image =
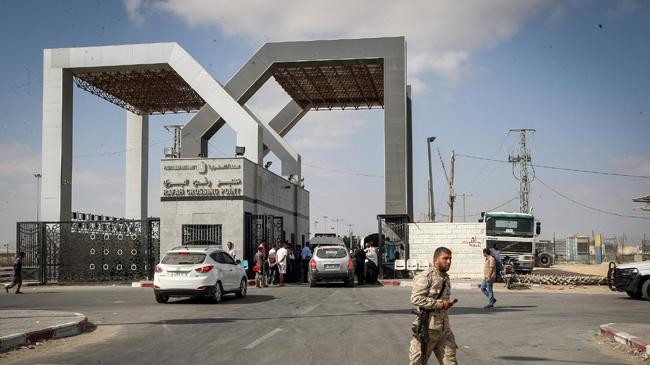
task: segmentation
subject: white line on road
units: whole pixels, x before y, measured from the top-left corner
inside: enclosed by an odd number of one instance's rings
[[[244,349],[252,349],[263,342],[264,341],[268,339],[277,333],[281,332],[284,329],[280,328],[276,328],[270,332],[254,341],[248,345],[243,348]]]
[[[316,304],[311,306],[310,306],[304,309],[298,314],[303,315],[304,315],[312,311],[317,308],[320,304]]]

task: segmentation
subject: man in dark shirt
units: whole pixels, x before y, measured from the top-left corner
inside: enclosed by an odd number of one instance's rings
[[[25,252],[20,252],[15,261],[13,266],[14,270],[14,280],[10,285],[6,285],[5,288],[6,292],[9,293],[9,289],[14,288],[12,287],[17,286],[15,293],[18,294],[23,294],[20,290],[22,283],[22,262],[25,256]]]

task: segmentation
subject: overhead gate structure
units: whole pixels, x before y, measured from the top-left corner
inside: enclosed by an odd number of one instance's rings
[[[125,281],[153,278],[153,272],[159,256],[160,236],[160,219],[151,219],[140,220],[91,221],[75,222],[17,222],[17,244],[20,250],[27,254],[23,265],[28,273],[33,273],[32,278],[42,283],[57,282]]]

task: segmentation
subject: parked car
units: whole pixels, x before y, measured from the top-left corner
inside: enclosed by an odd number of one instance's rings
[[[170,297],[208,297],[215,303],[221,302],[224,294],[233,293],[239,298],[247,296],[247,277],[244,268],[240,265],[220,246],[180,246],[166,252],[155,269],[154,280],[154,290],[155,298],[158,303],[166,303]]]
[[[310,287],[314,287],[318,282],[330,282],[341,281],[351,288],[354,284],[354,263],[349,254],[347,249],[344,245],[322,244],[315,248],[310,263],[310,267],[308,277]]]
[[[631,297],[637,299],[644,298],[650,301],[650,260],[646,261],[624,264],[617,266],[615,262],[610,262],[607,276],[609,288],[614,291],[626,292]]]

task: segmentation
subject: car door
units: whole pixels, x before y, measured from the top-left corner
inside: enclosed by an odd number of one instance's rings
[[[226,264],[226,260],[223,252],[215,252],[211,255],[216,263],[216,268],[219,274],[218,275],[221,281],[224,290],[231,290],[232,286],[232,281],[230,273],[231,267]]]
[[[233,290],[239,287],[239,282],[240,278],[239,274],[239,270],[237,270],[237,264],[233,258],[226,252],[222,252],[224,260],[224,264],[227,269],[226,273],[229,277],[229,281],[232,289]]]

